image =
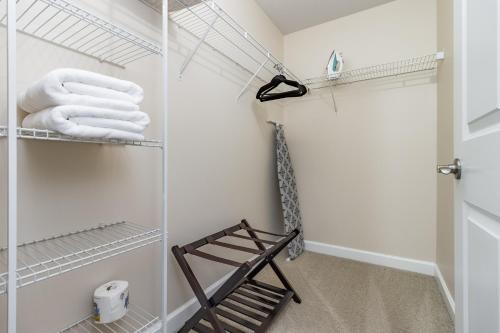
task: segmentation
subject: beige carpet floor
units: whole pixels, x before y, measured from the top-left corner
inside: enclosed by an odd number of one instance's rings
[[[302,299],[302,304],[295,304],[292,300],[270,329],[269,333],[428,333],[451,333],[455,330],[453,324],[434,278],[417,274],[307,252],[293,262],[277,261]],[[278,283],[268,268],[258,279],[267,282]]]

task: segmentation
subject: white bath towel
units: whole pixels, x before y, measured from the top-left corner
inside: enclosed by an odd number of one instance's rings
[[[139,110],[138,104],[143,100],[143,89],[135,83],[83,70],[67,68],[61,68],[51,72],[30,87],[18,97],[18,104],[20,108],[29,113],[37,112],[51,107],[63,105],[81,105],[102,108],[127,111],[135,111]]]
[[[83,106],[65,105],[46,109],[41,111],[30,114],[23,120],[22,126],[26,128],[46,129],[59,132],[66,135],[82,138],[97,138],[110,139],[133,140],[144,140],[143,132],[150,122],[150,118],[146,113],[139,111],[120,111]]]

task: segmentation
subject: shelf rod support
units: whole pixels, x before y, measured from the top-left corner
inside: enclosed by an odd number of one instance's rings
[[[333,105],[333,109],[336,114],[338,112],[336,100],[333,87],[333,81],[329,86],[330,91],[332,99]]]
[[[259,74],[265,66],[269,61],[270,59],[268,54],[268,58],[261,64],[257,70],[252,76],[242,89],[239,94],[237,98],[237,101],[241,100],[240,99],[244,94],[250,86],[251,84],[254,80]]]
[[[185,60],[181,67],[179,74],[179,77],[182,78],[182,76],[185,71],[191,62],[193,58],[200,48],[201,46],[205,41],[218,19],[218,16],[216,16],[203,35],[199,40],[197,44]]]
[[[445,58],[445,52],[443,51],[439,51],[441,52],[437,52],[436,55],[436,60],[444,60]]]

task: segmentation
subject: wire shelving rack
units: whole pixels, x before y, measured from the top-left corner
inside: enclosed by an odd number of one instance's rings
[[[155,333],[160,329],[161,325],[159,317],[152,315],[142,308],[135,305],[131,304],[126,316],[121,319],[110,324],[95,324],[92,314],[82,320],[59,332],[60,333],[143,333],[141,332]]]
[[[105,62],[123,67],[130,63],[153,54],[161,54],[162,50],[157,42],[150,41],[138,35],[98,17],[87,11],[72,4],[66,0],[17,0],[17,30],[35,37]],[[5,6],[0,6],[0,24],[6,25],[7,17]]]
[[[95,139],[81,138],[73,137],[61,134],[57,132],[46,130],[34,129],[22,128],[18,128],[18,138],[25,139],[37,140],[56,141],[68,142],[87,143],[102,144],[121,145],[126,145],[146,147],[151,147],[162,148],[163,146],[161,141],[148,139],[142,140],[129,140],[107,139]]]
[[[166,326],[161,323],[166,320],[167,304],[166,290],[167,268],[165,264],[168,251],[166,201],[166,175],[167,155],[165,149],[161,149],[162,159],[162,217],[158,227],[147,227],[129,222],[121,222],[99,226],[19,245],[18,240],[18,148],[19,139],[139,146],[163,148],[167,132],[166,117],[168,106],[166,99],[162,99],[162,141],[154,140],[129,141],[115,140],[97,140],[71,137],[45,130],[21,128],[17,126],[18,112],[16,101],[16,88],[19,77],[17,70],[17,43],[18,33],[29,36],[123,69],[130,63],[152,55],[163,56],[162,47],[166,49],[168,32],[167,17],[162,20],[162,43],[150,40],[101,18],[73,4],[73,0],[0,0],[0,26],[6,26],[7,38],[7,126],[0,127],[0,137],[5,137],[8,148],[8,169],[7,223],[8,227],[7,248],[0,248],[0,295],[6,293],[7,303],[7,332],[13,333],[17,332],[18,314],[18,298],[16,289],[36,283],[94,263],[156,243],[161,243],[161,304],[160,315],[156,317],[137,307],[133,307],[127,316],[115,324],[94,327],[89,316],[63,330],[69,332],[149,333],[166,332]],[[164,95],[168,95],[167,64],[165,60],[162,65]]]
[[[184,73],[200,47],[204,44],[241,68],[252,75],[249,81],[241,91],[240,96],[248,89],[255,78],[268,83],[272,77],[278,74],[283,74],[296,81],[302,82],[300,78],[287,68],[266,48],[213,0],[171,0],[169,18],[180,28],[196,38],[198,43],[187,57],[180,69],[180,77]]]
[[[85,143],[96,144],[125,145],[156,148],[163,148],[163,144],[161,141],[148,139],[142,140],[129,140],[107,139],[103,139],[81,138],[69,136],[53,131],[47,130],[24,128],[17,128],[17,137],[21,139],[63,142]],[[8,133],[7,127],[0,126],[0,137],[6,137]]]
[[[33,284],[94,263],[161,241],[161,233],[159,229],[150,229],[140,225],[129,222],[118,222],[41,240],[19,245],[17,249],[18,253],[17,284],[18,288]],[[0,249],[0,272],[5,272],[0,274],[0,294],[5,293],[7,282],[7,249]]]
[[[318,89],[337,86],[378,79],[398,76],[427,71],[432,71],[436,69],[440,60],[444,59],[444,55],[442,52],[424,56],[407,59],[399,61],[376,65],[352,70],[340,73],[340,74],[331,76],[325,75],[305,80],[306,85],[313,89]]]

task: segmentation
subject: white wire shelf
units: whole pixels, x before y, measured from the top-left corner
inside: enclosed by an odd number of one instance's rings
[[[60,333],[143,333],[141,332],[156,333],[161,327],[160,318],[149,313],[147,311],[136,305],[131,304],[126,316],[121,319],[110,324],[95,324],[94,322],[93,315],[89,315],[84,319],[59,332]]]
[[[19,31],[35,37],[94,58],[100,61],[123,67],[130,63],[153,54],[161,54],[161,48],[157,42],[149,41],[138,35],[128,31],[94,15],[87,11],[76,6],[65,0],[17,0],[17,26]],[[0,24],[5,25],[7,20],[6,6],[0,6]]]
[[[35,140],[80,143],[100,144],[119,145],[125,145],[158,148],[164,147],[161,141],[148,139],[142,140],[129,140],[107,139],[102,139],[80,138],[68,136],[54,131],[37,129],[21,128],[17,128],[17,137],[21,139]],[[7,128],[4,126],[0,126],[0,137],[6,137],[8,132]]]
[[[20,245],[18,247],[17,287],[23,287],[97,262],[105,259],[161,241],[161,233],[159,229],[150,229],[140,225],[128,222],[118,222],[58,236]],[[8,249],[0,249],[0,273],[0,289],[0,294],[5,293],[8,275],[7,270]]]
[[[169,18],[180,28],[196,38],[199,42],[180,69],[181,76],[201,45],[205,44],[218,53],[249,73],[253,75],[249,83],[256,78],[266,83],[277,74],[285,74],[291,79],[301,82],[299,78],[282,64],[275,56],[227,13],[212,0],[171,0],[169,4]]]
[[[351,84],[359,82],[397,76],[427,71],[431,71],[436,69],[440,60],[444,59],[444,53],[438,53],[384,64],[383,64],[366,67],[343,72],[334,76],[325,75],[318,77],[305,80],[306,85],[313,89],[319,89],[333,86],[337,86]]]

